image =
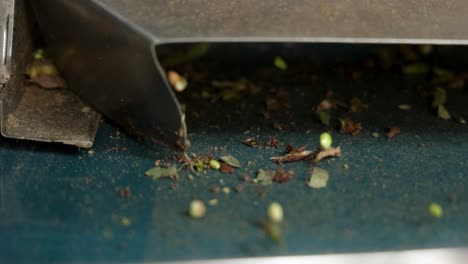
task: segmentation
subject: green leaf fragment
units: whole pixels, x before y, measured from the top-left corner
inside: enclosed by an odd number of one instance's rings
[[[445,104],[445,103],[447,99],[446,91],[444,89],[440,88],[437,88],[434,90],[433,97],[432,107],[435,108],[436,108],[440,105]]]
[[[287,63],[280,57],[278,56],[274,58],[274,63],[275,67],[281,70],[286,70],[288,66],[287,67]]]
[[[327,184],[329,176],[328,172],[326,170],[319,168],[313,168],[311,171],[311,176],[308,183],[308,186],[315,189],[323,188],[327,186]]]
[[[203,161],[199,160],[200,161],[197,161],[195,165],[194,164],[195,169],[199,172],[203,171],[204,167],[204,165]]]
[[[431,68],[426,64],[418,63],[413,63],[415,64],[410,64],[403,67],[402,72],[407,75],[420,75],[429,73],[429,72]]]
[[[153,180],[157,180],[161,178],[178,176],[178,171],[176,167],[174,166],[172,166],[167,168],[159,167],[155,167],[145,172],[145,174]]]
[[[330,124],[331,116],[329,112],[322,111],[318,111],[320,112],[317,112],[317,114],[322,124],[326,125],[324,126],[329,126]]]
[[[272,184],[274,175],[275,175],[275,172],[271,170],[264,170],[260,169],[257,174],[257,176],[255,180],[254,178],[254,183],[257,183],[263,185],[268,185]]]
[[[451,117],[448,111],[445,107],[444,105],[440,104],[438,107],[437,111],[438,115],[438,117],[442,119],[447,120],[451,119]]]
[[[229,165],[233,167],[235,167],[239,168],[241,165],[239,161],[234,156],[230,155],[225,155],[221,157],[220,158],[220,159]]]

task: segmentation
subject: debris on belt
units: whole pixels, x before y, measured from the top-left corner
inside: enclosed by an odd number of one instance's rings
[[[308,186],[315,189],[318,189],[326,187],[328,182],[329,176],[328,172],[326,170],[316,167],[310,171],[310,178],[308,182]]]
[[[67,86],[66,82],[60,75],[58,70],[54,64],[46,55],[45,51],[43,49],[39,49],[34,52],[33,61],[28,66],[26,70],[27,81],[40,87],[49,89],[62,88],[66,88]]]

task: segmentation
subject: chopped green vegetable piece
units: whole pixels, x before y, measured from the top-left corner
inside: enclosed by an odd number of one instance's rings
[[[346,171],[347,170],[349,169],[349,165],[348,164],[344,164],[343,167]]]
[[[151,178],[153,180],[157,180],[161,178],[168,177],[173,178],[177,178],[178,176],[178,171],[176,167],[174,166],[172,166],[167,168],[159,167],[155,167],[145,172],[145,174]]]
[[[263,185],[268,185],[272,184],[274,175],[275,175],[275,172],[270,170],[264,170],[260,169],[257,174],[257,176],[255,180],[254,178],[254,183],[257,183]]]
[[[326,170],[319,168],[316,167],[311,170],[311,176],[308,183],[308,186],[315,189],[323,188],[327,186],[327,184],[329,176],[328,172]]]
[[[436,108],[440,105],[445,104],[445,103],[447,99],[446,92],[444,89],[440,88],[437,88],[434,90],[433,97],[432,107],[435,108]]]
[[[330,148],[332,145],[332,139],[331,135],[327,132],[325,132],[320,135],[320,144],[322,148],[323,149],[325,150]]]
[[[324,111],[320,111],[318,112],[317,113],[317,114],[322,124],[326,125],[324,126],[329,126],[330,124],[331,116],[329,112]]]
[[[440,204],[436,203],[431,203],[428,208],[430,215],[436,218],[441,218],[443,214],[443,210]]]
[[[241,165],[240,163],[234,156],[230,155],[225,155],[220,158],[220,159],[229,165],[233,167],[235,167],[239,168]]]
[[[451,117],[448,111],[445,107],[444,105],[440,104],[438,107],[437,114],[438,112],[438,117],[445,120],[449,120]]]
[[[212,169],[216,169],[216,170],[220,169],[221,165],[220,162],[216,161],[218,160],[211,159],[209,162],[209,164]]]
[[[430,67],[426,64],[418,63],[414,63],[416,64],[411,64],[404,66],[402,70],[404,74],[409,75],[419,75],[426,74],[430,71]]]
[[[280,57],[278,56],[274,58],[274,63],[275,67],[281,70],[286,70],[288,66],[287,67],[287,63]]]
[[[283,221],[283,210],[282,205],[276,202],[274,202],[270,204],[268,208],[268,218],[271,222],[275,223],[279,223]]]

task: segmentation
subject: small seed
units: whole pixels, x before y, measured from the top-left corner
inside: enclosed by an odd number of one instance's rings
[[[230,188],[228,187],[223,187],[222,190],[223,193],[228,194],[230,193]]]
[[[131,221],[130,219],[126,217],[122,217],[120,221],[121,225],[127,227],[131,225]]]
[[[203,218],[206,212],[206,208],[204,204],[201,200],[193,200],[190,204],[189,213],[190,217],[194,218],[195,219]]]
[[[323,149],[325,150],[330,148],[332,145],[332,139],[331,135],[327,132],[325,132],[320,135],[320,144],[322,148]]]
[[[218,160],[211,159],[209,162],[209,164],[212,169],[216,169],[216,170],[220,169],[221,165],[220,162],[216,161]]]
[[[440,205],[436,203],[431,203],[428,208],[430,215],[436,218],[441,218],[443,214],[443,210],[441,206],[442,205]]]
[[[282,206],[278,203],[276,202],[274,202],[270,204],[268,208],[268,218],[271,222],[275,223],[279,223],[283,221],[283,210]]]

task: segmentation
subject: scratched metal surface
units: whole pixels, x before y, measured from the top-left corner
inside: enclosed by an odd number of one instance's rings
[[[222,61],[209,59],[177,68],[182,72],[191,68],[211,79],[234,80],[242,76],[259,83],[289,91],[293,115],[287,119],[280,113],[273,116],[287,128],[282,131],[273,130],[270,120],[263,120],[262,112],[266,95],[249,97],[244,109],[239,108],[242,103],[213,103],[188,95],[207,88],[197,81],[180,98],[187,106],[189,136],[193,144],[191,153],[220,155],[226,152],[237,157],[244,165],[231,176],[209,171],[191,181],[187,179],[188,172],[183,172],[179,181],[162,180],[153,182],[142,174],[158,159],[171,160],[175,153],[166,149],[137,142],[106,121],[98,132],[93,156],[84,150],[58,145],[0,139],[0,263],[133,262],[259,256],[310,254],[468,246],[468,139],[468,126],[438,119],[428,109],[428,99],[422,98],[418,86],[430,90],[433,86],[423,78],[409,78],[397,72],[361,69],[361,78],[353,81],[345,63],[325,63],[315,67],[305,63],[292,48],[250,57],[246,60],[227,59]],[[281,154],[286,144],[316,146],[318,136],[325,129],[315,118],[311,108],[321,100],[328,89],[343,97],[358,96],[369,104],[369,110],[351,116],[363,124],[364,129],[361,135],[354,137],[333,131],[334,145],[343,148],[343,157],[321,162],[318,166],[330,172],[328,187],[315,191],[306,186],[307,172],[312,166],[309,162],[299,162],[285,165],[297,172],[291,182],[259,188],[248,183],[241,193],[213,194],[207,190],[214,185],[233,187],[240,183],[240,175],[245,172],[253,176],[258,169],[276,169],[277,165],[267,160],[271,156]],[[280,201],[285,211],[285,220],[282,224],[284,243],[276,246],[256,224],[264,218],[267,205],[273,201]],[[195,198],[220,200],[217,206],[209,206],[205,219],[194,221],[186,216],[188,203]],[[448,90],[448,107],[454,117],[468,114],[466,89]],[[250,135],[265,140],[275,134],[281,141],[280,148],[250,148],[238,143]],[[284,73],[271,67],[271,55],[283,55],[291,66]],[[435,200],[445,208],[442,219],[432,219],[427,212],[427,205]],[[385,128],[391,125],[400,126],[401,134],[391,139],[385,138]],[[129,185],[132,195],[129,199],[120,198],[114,189]],[[340,47],[333,51],[345,58],[351,54],[359,54],[358,49],[351,53]],[[410,111],[402,111],[396,106],[403,103],[414,106]],[[130,226],[121,225],[122,216],[132,221]],[[335,118],[349,114],[337,111]],[[380,138],[373,138],[372,132],[379,132]],[[349,170],[343,170],[343,164],[349,164]],[[319,55],[310,50],[309,56]]]

